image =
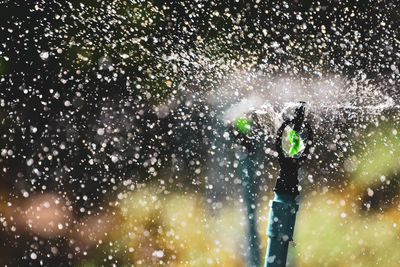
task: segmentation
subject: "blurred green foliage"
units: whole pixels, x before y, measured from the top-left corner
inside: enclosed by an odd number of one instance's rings
[[[303,202],[299,214],[294,239],[298,245],[293,251],[296,255],[296,266],[374,266],[378,265],[387,266],[396,266],[400,261],[400,252],[395,244],[399,242],[399,216],[390,213],[384,214],[367,214],[359,210],[360,202],[352,191],[340,192],[335,190],[326,194],[320,194],[313,196],[307,196]]]
[[[366,130],[360,137],[363,143],[355,157],[351,159],[349,163],[356,169],[353,175],[354,180],[363,185],[369,185],[378,182],[382,179],[393,177],[397,177],[400,169],[400,148],[399,150],[400,141],[399,137],[400,131],[400,126],[392,122],[387,122],[377,127],[373,125]]]

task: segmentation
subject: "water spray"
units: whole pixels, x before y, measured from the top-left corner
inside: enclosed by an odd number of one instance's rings
[[[299,194],[298,185],[298,171],[306,159],[310,151],[312,144],[312,130],[309,124],[304,122],[305,108],[305,103],[300,101],[300,106],[295,110],[294,119],[286,119],[278,130],[276,138],[276,149],[278,153],[278,159],[280,167],[279,176],[274,189],[275,195],[275,199],[270,201],[270,206],[269,223],[267,233],[268,237],[268,245],[265,260],[265,267],[282,267],[286,265],[287,254],[289,242],[293,242],[293,237],[296,215],[299,205],[295,198]],[[291,146],[288,152],[283,149],[282,142],[282,138],[286,127],[291,127],[288,136],[288,140]],[[304,150],[301,152],[301,137],[306,140]]]

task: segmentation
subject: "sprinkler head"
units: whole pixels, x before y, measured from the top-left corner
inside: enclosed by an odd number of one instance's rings
[[[299,194],[298,187],[298,170],[307,158],[312,144],[312,130],[309,124],[303,121],[305,112],[304,102],[300,102],[301,106],[296,109],[294,119],[288,119],[279,127],[276,137],[276,149],[278,153],[278,160],[280,167],[279,176],[274,191],[278,193],[288,194],[295,196]],[[293,130],[290,130],[288,134],[288,140],[291,146],[289,153],[283,150],[282,143],[282,139],[284,131],[287,126],[293,127]],[[299,133],[303,135],[307,141],[304,150],[300,152],[301,142]]]
[[[234,121],[234,125],[236,129],[237,130],[241,133],[246,135],[250,133],[252,130],[252,122],[248,119],[244,117],[239,117]]]

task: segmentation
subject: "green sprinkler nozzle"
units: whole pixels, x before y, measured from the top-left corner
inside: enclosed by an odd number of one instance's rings
[[[301,144],[299,135],[298,134],[295,130],[290,130],[288,134],[288,140],[291,146],[289,151],[288,154],[291,155],[295,155],[299,153]]]
[[[244,134],[247,134],[251,132],[252,128],[252,122],[248,119],[243,117],[239,117],[234,121],[234,125],[238,131]]]

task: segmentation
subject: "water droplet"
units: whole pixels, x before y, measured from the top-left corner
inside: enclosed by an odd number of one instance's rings
[[[102,136],[102,134],[103,136],[105,132],[104,128],[100,128],[97,130],[97,134]]]
[[[38,259],[37,258],[37,254],[33,252],[32,252],[30,256],[32,260]]]
[[[46,51],[44,51],[40,53],[40,58],[43,60],[47,60],[49,57],[49,53]]]

